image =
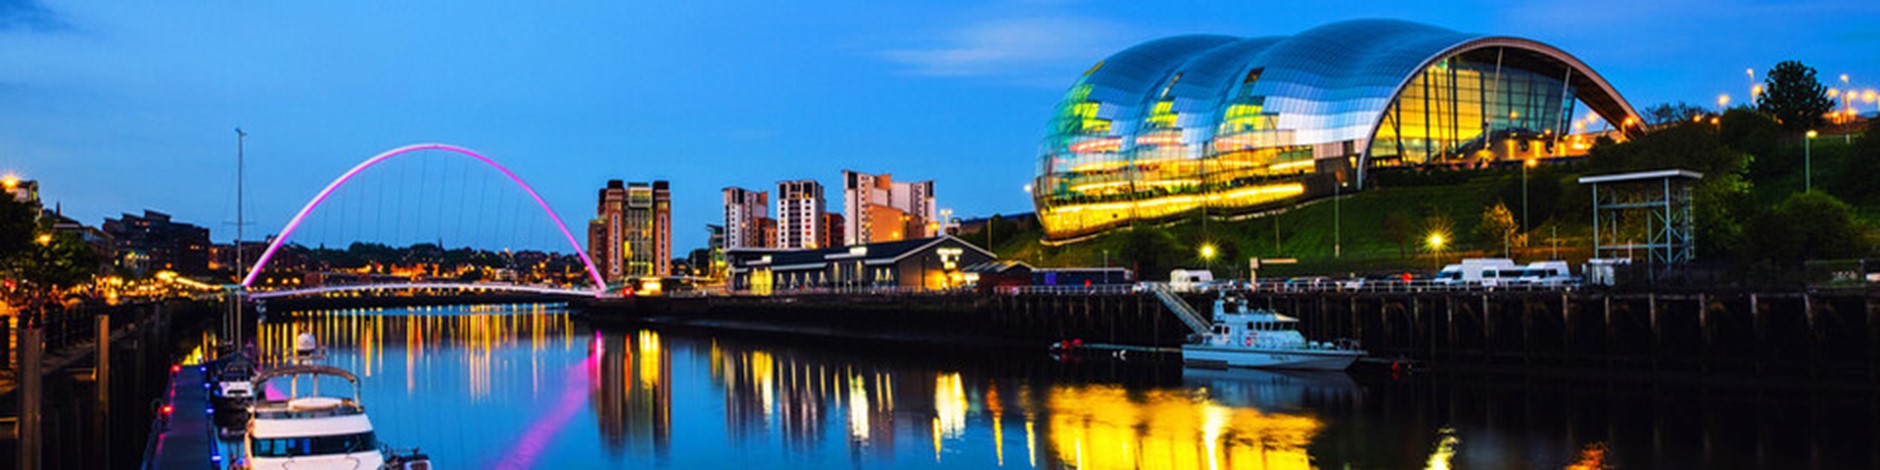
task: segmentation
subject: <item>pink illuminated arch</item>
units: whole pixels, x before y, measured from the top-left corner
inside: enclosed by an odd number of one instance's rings
[[[552,220],[585,265],[594,283],[596,292],[603,292],[606,287],[601,275],[585,251],[559,217],[546,203],[533,188],[505,167],[485,156],[465,148],[444,144],[431,143],[410,145],[389,150],[362,162],[334,180],[313,198],[290,220],[241,281],[240,285],[246,289],[257,278],[271,258],[310,213],[343,184],[366,169],[393,157],[422,150],[443,150],[473,158],[501,172],[527,193]]]

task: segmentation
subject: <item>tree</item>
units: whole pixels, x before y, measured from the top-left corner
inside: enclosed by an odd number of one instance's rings
[[[1880,204],[1880,184],[1873,183],[1880,180],[1880,119],[1869,119],[1866,124],[1865,133],[1848,152],[1830,181],[1834,182],[1832,189],[1853,204],[1863,207],[1869,207]]]
[[[1753,260],[1765,263],[1777,269],[1798,269],[1808,260],[1844,258],[1858,256],[1866,252],[1868,248],[1862,238],[1862,229],[1854,217],[1852,206],[1818,190],[1793,194],[1770,210],[1758,214],[1746,222],[1743,252]]]
[[[1167,271],[1165,263],[1172,261],[1167,255],[1175,250],[1175,239],[1167,231],[1153,227],[1137,226],[1129,229],[1123,234],[1124,238],[1118,254],[1123,260],[1130,262],[1139,279],[1150,280],[1152,274],[1158,276]]]
[[[1748,108],[1734,108],[1724,113],[1720,118],[1718,133],[1720,140],[1727,146],[1750,155],[1760,160],[1774,157],[1780,135],[1781,125],[1768,115]]]
[[[1475,229],[1475,233],[1484,242],[1501,244],[1505,254],[1510,248],[1525,246],[1525,235],[1519,232],[1520,228],[1513,214],[1506,205],[1500,202],[1485,206],[1480,221]]]
[[[1816,70],[1797,61],[1789,60],[1778,63],[1768,74],[1762,92],[1758,97],[1757,106],[1759,110],[1772,116],[1786,129],[1792,131],[1803,131],[1820,125],[1824,114],[1834,105],[1827,95],[1824,86],[1817,80]]]
[[[1707,114],[1707,109],[1682,102],[1663,103],[1649,107],[1645,112],[1648,123],[1654,126],[1688,120],[1697,115]]]
[[[38,244],[36,249],[30,250],[18,260],[19,279],[38,288],[48,291],[57,291],[76,286],[90,280],[95,275],[100,264],[100,258],[90,245],[72,233],[47,233],[40,238],[46,242]]]
[[[1628,142],[1596,146],[1589,152],[1588,174],[1614,173],[1678,168],[1692,170],[1703,174],[1703,178],[1694,184],[1693,191],[1696,241],[1699,253],[1719,253],[1738,245],[1734,242],[1740,234],[1743,219],[1752,209],[1748,171],[1752,159],[1745,153],[1723,145],[1717,134],[1717,127],[1706,123],[1684,122],[1640,137]]]
[[[1560,212],[1566,189],[1561,185],[1561,180],[1552,164],[1527,169],[1526,196],[1527,207],[1526,222],[1528,226],[1523,230],[1530,230],[1535,226],[1540,225]],[[1499,190],[1500,200],[1509,205],[1511,210],[1518,209],[1523,200],[1523,183],[1519,178],[1511,180]],[[1522,221],[1523,214],[1517,211],[1515,215],[1517,221]]]
[[[0,263],[11,261],[22,255],[32,248],[37,229],[37,208],[28,203],[17,201],[9,195],[0,195]]]
[[[1401,211],[1389,211],[1382,220],[1380,229],[1384,238],[1398,246],[1401,258],[1405,258],[1409,255],[1407,248],[1412,236],[1413,227],[1408,217]]]

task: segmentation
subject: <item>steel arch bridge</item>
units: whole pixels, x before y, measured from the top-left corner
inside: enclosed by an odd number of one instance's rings
[[[575,295],[598,296],[605,292],[606,285],[599,271],[586,252],[562,220],[533,188],[507,168],[486,156],[466,148],[442,143],[426,143],[403,146],[379,154],[363,161],[336,178],[306,203],[300,211],[287,223],[238,284],[243,291],[249,289],[279,249],[288,242],[295,231],[317,207],[342,186],[364,171],[387,160],[420,151],[437,150],[471,158],[501,173],[527,194],[551,220],[584,265],[593,284],[589,291],[509,284],[428,283],[366,284],[279,290],[249,294],[251,298],[271,298],[295,296],[319,295],[328,293],[399,289],[495,290],[556,295]]]
[[[247,298],[261,300],[276,298],[316,296],[332,294],[394,290],[445,291],[474,292],[489,291],[576,297],[592,297],[596,293],[591,290],[579,290],[523,285],[495,283],[491,284],[435,282],[428,283],[355,284],[257,292],[248,294]]]

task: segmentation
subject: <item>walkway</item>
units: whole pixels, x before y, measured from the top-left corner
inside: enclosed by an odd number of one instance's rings
[[[225,467],[216,436],[217,431],[210,412],[209,393],[205,379],[205,366],[184,366],[173,373],[164,406],[158,411],[166,416],[159,417],[146,451],[144,468],[148,470],[169,469],[217,469]]]

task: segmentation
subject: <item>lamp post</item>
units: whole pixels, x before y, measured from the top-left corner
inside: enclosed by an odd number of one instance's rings
[[[1730,98],[1728,94],[1720,94],[1717,99],[1718,107],[1718,111],[1719,115],[1720,115],[1727,110],[1727,106],[1730,101]]]
[[[1805,192],[1812,191],[1812,152],[1811,148],[1812,140],[1818,136],[1817,130],[1810,130],[1806,132],[1805,145],[1805,169],[1804,173],[1805,179]]]
[[[1433,266],[1437,269],[1441,269],[1441,263],[1440,252],[1445,242],[1443,234],[1434,232],[1428,235],[1426,242],[1429,249],[1432,255]]]
[[[1341,229],[1342,224],[1341,193],[1343,183],[1335,179],[1334,192],[1334,257],[1338,258],[1342,257]]]
[[[1525,160],[1522,166],[1522,220],[1521,229],[1524,234],[1529,229],[1528,186],[1528,178],[1529,168],[1537,166],[1537,160],[1530,158]]]

